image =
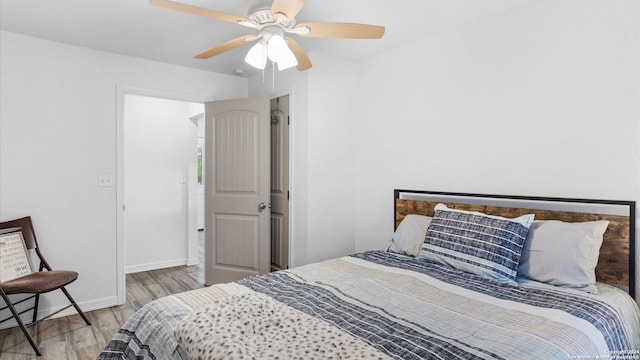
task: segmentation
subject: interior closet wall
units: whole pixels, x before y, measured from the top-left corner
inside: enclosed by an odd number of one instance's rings
[[[289,121],[290,117],[289,110],[289,95],[271,99],[271,201],[271,270],[275,271],[289,268],[289,176],[290,172],[289,155]]]

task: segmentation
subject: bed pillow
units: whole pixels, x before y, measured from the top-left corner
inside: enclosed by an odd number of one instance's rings
[[[394,233],[392,238],[391,251],[406,254],[414,257],[418,255],[425,239],[425,235],[432,218],[427,216],[413,214],[409,214],[403,219]]]
[[[557,286],[571,288],[593,293],[597,293],[595,270],[598,262],[599,251],[609,222],[605,220],[588,222],[571,223],[554,220],[534,221],[524,245],[520,264],[518,270],[518,276]]]
[[[443,203],[435,206],[435,214],[428,228],[424,243],[418,257],[424,260],[448,265],[458,269],[483,276],[506,284],[517,285],[516,276],[522,248],[530,226],[534,218],[534,214],[528,214],[512,219],[475,212],[457,210],[448,208]]]

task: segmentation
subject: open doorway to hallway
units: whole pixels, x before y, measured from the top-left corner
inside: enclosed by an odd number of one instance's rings
[[[124,212],[123,221],[125,258],[124,263],[126,274],[136,273],[183,265],[200,264],[196,205],[197,183],[197,116],[204,111],[204,104],[141,95],[125,94],[124,99],[123,134]]]
[[[204,232],[199,231],[197,198],[199,178],[198,163],[198,125],[202,110],[190,110],[180,118],[185,119],[186,129],[175,127],[172,135],[180,134],[188,139],[184,141],[182,146],[168,146],[173,142],[159,138],[155,138],[153,133],[161,124],[157,117],[165,115],[169,111],[160,111],[163,107],[162,102],[187,104],[187,110],[194,105],[202,106],[203,102],[184,100],[169,100],[171,94],[121,87],[119,91],[119,135],[118,154],[119,164],[118,187],[119,209],[125,210],[120,213],[118,221],[120,248],[118,259],[121,276],[119,282],[119,301],[125,302],[124,293],[125,273],[136,273],[180,265],[204,263],[202,241],[197,241],[204,238]],[[173,251],[162,245],[162,235],[147,230],[154,228],[153,221],[139,221],[143,226],[137,229],[138,237],[146,239],[146,242],[129,241],[132,237],[129,231],[133,228],[129,216],[133,211],[133,203],[129,195],[147,191],[152,183],[159,183],[158,179],[166,177],[151,170],[142,171],[144,175],[157,174],[147,178],[138,179],[140,190],[132,190],[131,185],[126,183],[129,175],[144,168],[146,165],[157,161],[154,155],[170,149],[168,157],[175,159],[182,156],[185,162],[180,164],[177,160],[170,166],[165,166],[169,171],[167,177],[171,188],[175,187],[175,181],[182,190],[180,196],[184,197],[186,187],[186,206],[183,197],[181,201],[182,207],[160,206],[146,211],[138,211],[139,217],[156,214],[156,218],[175,219],[174,224],[183,221],[183,225],[174,226],[172,231],[185,225],[187,229],[175,234],[176,238],[187,238],[187,245]],[[289,95],[284,95],[274,99],[272,119],[272,130],[277,149],[272,159],[273,179],[276,186],[272,187],[272,203],[278,203],[277,197],[286,207],[286,212],[277,210],[272,219],[272,240],[274,244],[272,253],[271,270],[285,269],[289,267],[289,166]],[[139,111],[150,123],[145,126],[130,120],[130,106],[134,97],[149,103],[150,111]],[[162,259],[158,257],[136,264],[132,262],[132,258],[142,260],[141,253],[151,249],[155,255],[173,253],[174,257]],[[125,171],[123,164],[130,161],[131,143],[138,148],[141,158],[137,165],[127,166]],[[129,133],[125,125],[131,125],[136,127],[143,140],[136,141]],[[201,175],[204,184],[205,150],[203,145],[200,160],[203,165]],[[179,221],[175,215],[183,211],[187,212]],[[157,202],[156,196],[151,195],[147,197]],[[153,151],[155,145],[165,145]],[[146,140],[152,143],[141,147]],[[169,190],[156,192],[163,195]],[[127,140],[126,152],[123,139]],[[156,117],[148,115],[156,113]]]

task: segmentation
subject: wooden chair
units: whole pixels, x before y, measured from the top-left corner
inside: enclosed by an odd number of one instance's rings
[[[39,323],[60,312],[72,306],[74,307],[87,325],[92,324],[64,287],[76,280],[78,276],[78,272],[63,270],[53,270],[42,255],[38,246],[30,216],[0,223],[0,230],[11,231],[10,229],[21,231],[26,249],[35,251],[39,260],[39,269],[25,276],[8,281],[0,282],[0,295],[7,305],[1,310],[9,309],[12,315],[0,321],[2,323],[11,319],[15,319],[27,339],[38,356],[42,354],[27,328]],[[61,290],[71,303],[65,307],[40,319],[37,318],[40,294],[49,292],[57,289]],[[34,298],[33,306],[19,312],[14,306]],[[33,309],[33,316],[31,322],[26,324],[21,320],[21,315]],[[14,303],[9,299],[9,295],[17,294],[33,294]]]

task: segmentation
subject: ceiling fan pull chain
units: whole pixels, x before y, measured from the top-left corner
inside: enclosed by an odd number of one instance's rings
[[[275,62],[272,61],[271,64],[272,62],[272,90],[276,89],[275,88]]]

